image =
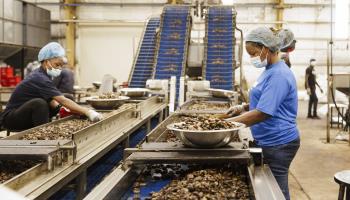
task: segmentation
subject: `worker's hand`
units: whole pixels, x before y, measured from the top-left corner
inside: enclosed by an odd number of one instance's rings
[[[307,88],[307,94],[310,95],[311,95],[311,89],[309,88]]]
[[[323,90],[320,88],[321,93],[323,93]]]
[[[232,106],[226,114],[232,117],[232,116],[236,116],[241,114],[244,110],[244,105],[235,105],[237,106]]]
[[[99,121],[103,119],[103,116],[99,113],[93,110],[89,110],[87,114],[87,118],[88,117],[90,121],[95,122]]]

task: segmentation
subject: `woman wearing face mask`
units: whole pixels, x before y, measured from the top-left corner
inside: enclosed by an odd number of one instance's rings
[[[294,35],[292,31],[288,29],[282,29],[284,30],[280,30],[277,34],[277,38],[278,36],[281,41],[281,43],[280,52],[282,53],[281,58],[287,65],[290,69],[291,68],[291,64],[290,60],[289,55],[295,49],[296,41],[294,37]]]
[[[230,113],[233,115],[242,114],[240,115],[230,119],[233,121],[240,122],[250,126],[252,134],[258,146],[262,148],[265,163],[268,164],[280,187],[286,199],[290,199],[288,187],[288,173],[289,167],[300,145],[299,132],[296,124],[297,110],[298,105],[296,80],[292,72],[284,62],[280,60],[278,53],[280,48],[280,39],[274,35],[270,29],[262,27],[253,30],[246,36],[246,50],[250,56],[251,63],[254,67],[265,69],[250,92],[250,101],[249,105],[240,105],[231,108]],[[249,112],[241,114],[244,110]]]
[[[40,51],[38,56],[41,66],[33,72],[17,86],[12,94],[4,112],[1,113],[0,120],[1,124],[7,129],[12,130],[25,130],[49,122],[49,118],[57,114],[61,106],[63,106],[69,109],[74,113],[78,114],[85,115],[92,121],[97,121],[102,119],[102,115],[92,110],[82,107],[70,100],[64,97],[58,89],[53,84],[52,79],[60,75],[64,56],[65,58],[65,51],[60,44],[53,42],[43,47]]]

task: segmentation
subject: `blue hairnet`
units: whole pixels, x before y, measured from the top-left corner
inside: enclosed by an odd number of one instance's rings
[[[278,36],[281,42],[281,46],[280,49],[283,49],[289,47],[293,42],[295,40],[294,35],[292,31],[288,29],[284,29],[280,31],[277,36]]]
[[[270,51],[275,52],[279,50],[280,49],[280,45],[281,43],[279,38],[274,35],[274,34],[269,28],[265,27],[258,27],[250,32],[246,37],[245,41],[248,42],[252,42],[259,43],[263,45],[269,49]]]
[[[51,42],[46,45],[40,50],[38,55],[38,59],[40,62],[46,60],[53,58],[62,57],[66,56],[65,55],[65,51],[64,49],[59,43],[55,42]]]

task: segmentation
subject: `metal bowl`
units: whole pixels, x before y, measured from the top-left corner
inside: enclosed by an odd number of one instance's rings
[[[234,91],[220,89],[216,89],[210,88],[212,89],[208,89],[208,90],[213,97],[224,98],[229,98],[233,97],[235,93]]]
[[[122,88],[120,91],[123,96],[134,97],[142,97],[147,96],[148,92],[149,94],[149,89],[143,88]]]
[[[177,123],[169,124],[166,129],[173,131],[176,136],[182,141],[185,146],[199,148],[215,148],[224,146],[230,143],[234,137],[238,134],[239,130],[245,128],[245,125],[241,123],[235,122],[231,122],[234,123],[237,127],[232,129],[214,130],[203,131],[185,130],[178,129],[174,127]]]
[[[102,83],[100,82],[96,81],[92,83],[95,88],[99,89]]]
[[[123,96],[119,96],[118,98],[112,99],[99,99],[98,97],[94,96],[95,97],[91,97],[86,100],[92,107],[96,109],[107,110],[115,109],[119,107],[125,103],[125,101],[129,99],[129,97]]]

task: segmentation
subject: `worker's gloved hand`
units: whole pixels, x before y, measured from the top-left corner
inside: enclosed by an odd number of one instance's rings
[[[88,115],[87,113],[87,117],[88,117],[90,121],[95,122],[99,121],[103,119],[103,116],[99,113],[93,110],[89,110]]]
[[[309,88],[307,88],[307,94],[310,95],[311,95],[311,89]]]
[[[246,105],[235,105],[237,106],[232,106],[226,114],[230,116],[235,116],[240,115],[244,110],[244,106]]]

